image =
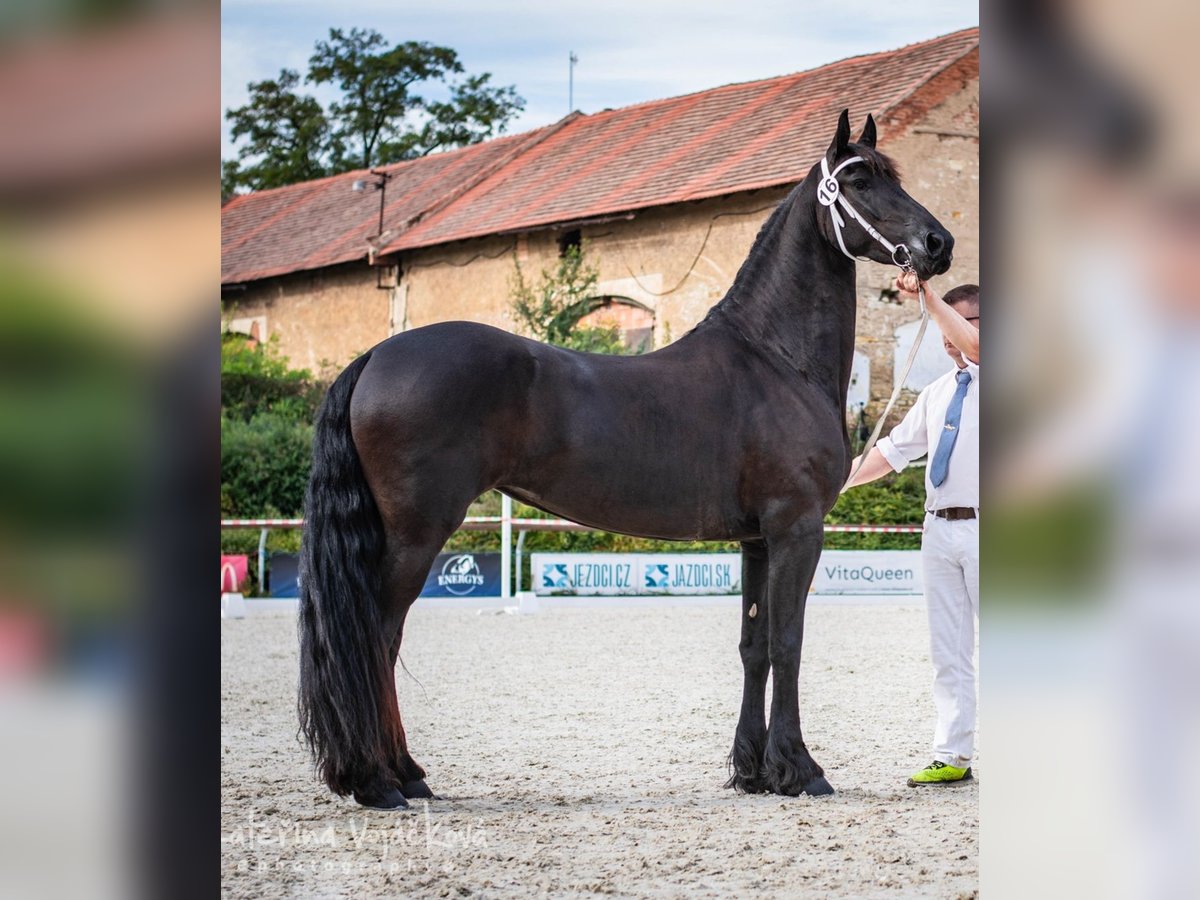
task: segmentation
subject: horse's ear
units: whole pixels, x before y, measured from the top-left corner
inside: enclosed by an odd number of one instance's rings
[[[874,149],[876,146],[877,134],[876,125],[872,115],[868,114],[865,126],[862,133],[857,142],[859,144]]]
[[[845,152],[850,139],[850,132],[849,113],[848,109],[843,109],[839,117],[836,135],[827,152],[828,161],[832,165]]]

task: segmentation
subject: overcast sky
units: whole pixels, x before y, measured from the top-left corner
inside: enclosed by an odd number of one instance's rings
[[[782,75],[862,53],[885,50],[978,24],[978,6],[974,0],[846,0],[830,3],[790,0],[620,0],[613,2],[557,0],[428,0],[422,3],[389,0],[223,0],[222,109],[245,104],[248,82],[276,76],[282,67],[304,72],[315,41],[326,36],[330,27],[376,29],[391,41],[424,40],[454,48],[468,73],[491,72],[496,85],[514,85],[527,102],[525,112],[508,128],[510,133],[548,124],[568,113],[568,52],[576,51],[574,106],[586,113],[701,90],[729,83]],[[224,127],[223,157],[235,155]],[[329,88],[305,90],[327,101]]]

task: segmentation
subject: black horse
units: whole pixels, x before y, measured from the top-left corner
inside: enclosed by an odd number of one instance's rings
[[[822,179],[828,204],[829,175],[817,164],[768,219],[728,293],[693,330],[671,345],[643,356],[617,357],[571,352],[468,321],[430,325],[391,337],[350,364],[330,388],[317,420],[302,549],[299,716],[320,775],[333,791],[379,809],[406,806],[406,798],[430,797],[422,769],[409,753],[397,703],[394,670],[407,612],[417,598],[435,556],[479,495],[493,487],[530,505],[599,529],[659,539],[740,541],[742,545],[744,694],[726,784],[741,791],[821,794],[833,791],[802,740],[798,687],[806,598],[823,543],[823,517],[835,503],[852,461],[844,414],[855,336],[855,265],[850,255],[894,263],[883,243],[904,243],[909,264],[926,279],[949,268],[953,239],[940,223],[901,189],[893,162],[875,150],[875,123],[869,117],[858,143],[850,143],[849,115],[844,110],[824,161],[863,218],[838,229],[817,194]],[[764,716],[767,675],[774,677],[770,726]],[[860,160],[837,172],[838,161]]]

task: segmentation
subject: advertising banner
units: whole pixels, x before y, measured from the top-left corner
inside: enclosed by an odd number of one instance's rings
[[[541,595],[708,595],[741,593],[740,553],[718,553],[638,554],[633,553],[533,553],[532,557],[534,593]]]
[[[812,593],[824,594],[921,594],[923,590],[919,550],[874,550],[864,551],[842,550],[824,550],[822,554],[813,580]]]
[[[248,567],[248,556],[243,554],[235,554],[229,555],[221,554],[221,592],[239,592],[247,579]]]
[[[533,553],[532,560],[533,591],[540,596],[575,595],[635,596],[640,595],[705,595],[738,594],[741,590],[741,559],[738,553],[688,553],[666,554],[610,553]],[[830,550],[823,551],[811,591],[823,594],[921,594],[919,551],[851,551]]]
[[[501,567],[501,553],[469,553],[442,553],[438,555],[432,566],[420,596],[425,597],[496,597],[501,595],[500,571]]]
[[[281,598],[299,598],[299,586],[298,577],[299,559],[298,554],[280,551],[275,551],[270,554],[269,574],[268,572],[270,597]]]

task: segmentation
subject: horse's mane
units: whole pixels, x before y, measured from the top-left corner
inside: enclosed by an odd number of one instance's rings
[[[761,227],[752,245],[748,256],[736,274],[733,282],[722,300],[710,308],[704,317],[687,334],[701,330],[728,313],[731,305],[736,307],[739,297],[744,296],[746,284],[756,280],[762,267],[772,264],[772,252],[767,249],[769,242],[768,236],[773,234],[780,229],[803,184],[803,180],[776,207]]]
[[[779,266],[779,250],[770,238],[782,228],[788,212],[799,196],[806,177],[779,204],[763,224],[745,261],[735,277],[734,281],[724,298],[712,307],[700,322],[690,330],[688,334],[707,326],[715,319],[725,317],[745,299],[747,285],[753,283],[762,287],[760,275],[764,268]],[[895,160],[886,154],[865,145],[850,143],[846,155],[858,155],[873,173],[900,182],[900,172]],[[791,289],[789,285],[778,284],[770,286],[780,290]],[[792,251],[789,244],[784,250],[784,255]],[[767,304],[754,304],[761,308]]]

